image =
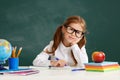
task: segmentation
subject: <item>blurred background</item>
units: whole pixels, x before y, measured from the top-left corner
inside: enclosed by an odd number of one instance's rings
[[[120,0],[63,0],[65,1],[57,0],[0,0],[0,38],[8,40],[12,45],[12,46],[23,47],[23,49],[20,56],[20,65],[24,65],[27,66],[32,65],[32,62],[35,57],[41,52],[46,45],[48,45],[50,40],[52,40],[53,36],[54,33],[57,27],[62,24],[67,17],[74,15],[78,15],[83,17],[86,21],[87,25],[87,29],[89,33],[89,34],[86,35],[87,39],[86,49],[89,57],[89,61],[91,61],[91,56],[92,52],[97,51],[103,51],[106,55],[106,61],[118,61],[120,64],[120,58],[119,60],[120,55],[120,51],[119,47],[120,43],[120,35],[119,37],[120,31],[120,4]]]

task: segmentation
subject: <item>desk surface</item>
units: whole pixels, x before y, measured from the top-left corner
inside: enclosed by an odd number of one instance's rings
[[[38,74],[29,75],[25,76],[16,75],[8,74],[0,75],[0,80],[120,80],[120,70],[107,72],[89,72],[84,70],[80,71],[76,71],[72,72],[70,68],[69,69],[65,68],[67,69],[62,68],[58,68],[50,69],[47,67],[33,67],[41,72],[38,73]]]

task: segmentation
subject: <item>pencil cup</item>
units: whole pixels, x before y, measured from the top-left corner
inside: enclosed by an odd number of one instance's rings
[[[9,58],[8,61],[10,71],[11,70],[18,70],[19,64],[19,58]]]

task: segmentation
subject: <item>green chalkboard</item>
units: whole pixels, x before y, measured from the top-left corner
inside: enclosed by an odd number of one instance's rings
[[[91,53],[94,51],[104,51],[106,54],[106,60],[112,61],[116,61],[120,62],[119,56],[120,56],[119,42],[120,40],[119,33],[120,35],[120,21],[119,23],[120,15],[120,4],[119,6],[120,0],[63,0],[65,1],[59,0],[0,0],[0,38],[2,39],[6,39],[11,42],[12,46],[23,47],[22,54],[21,52],[20,59],[20,65],[32,65],[32,63],[33,59],[38,55],[49,42],[51,40],[56,29],[68,16],[75,15],[79,15],[83,17],[86,21],[89,34],[85,35],[87,36],[87,43],[86,47],[89,58],[89,61],[91,61]]]

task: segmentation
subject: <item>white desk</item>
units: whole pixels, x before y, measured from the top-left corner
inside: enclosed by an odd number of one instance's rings
[[[26,76],[14,75],[9,74],[7,75],[8,74],[2,75],[0,75],[0,80],[120,80],[120,70],[107,72],[93,72],[81,71],[77,71],[73,72],[69,69],[48,69],[48,67],[44,67],[44,68],[42,67],[40,67],[35,69],[41,70],[40,71],[40,73]]]

